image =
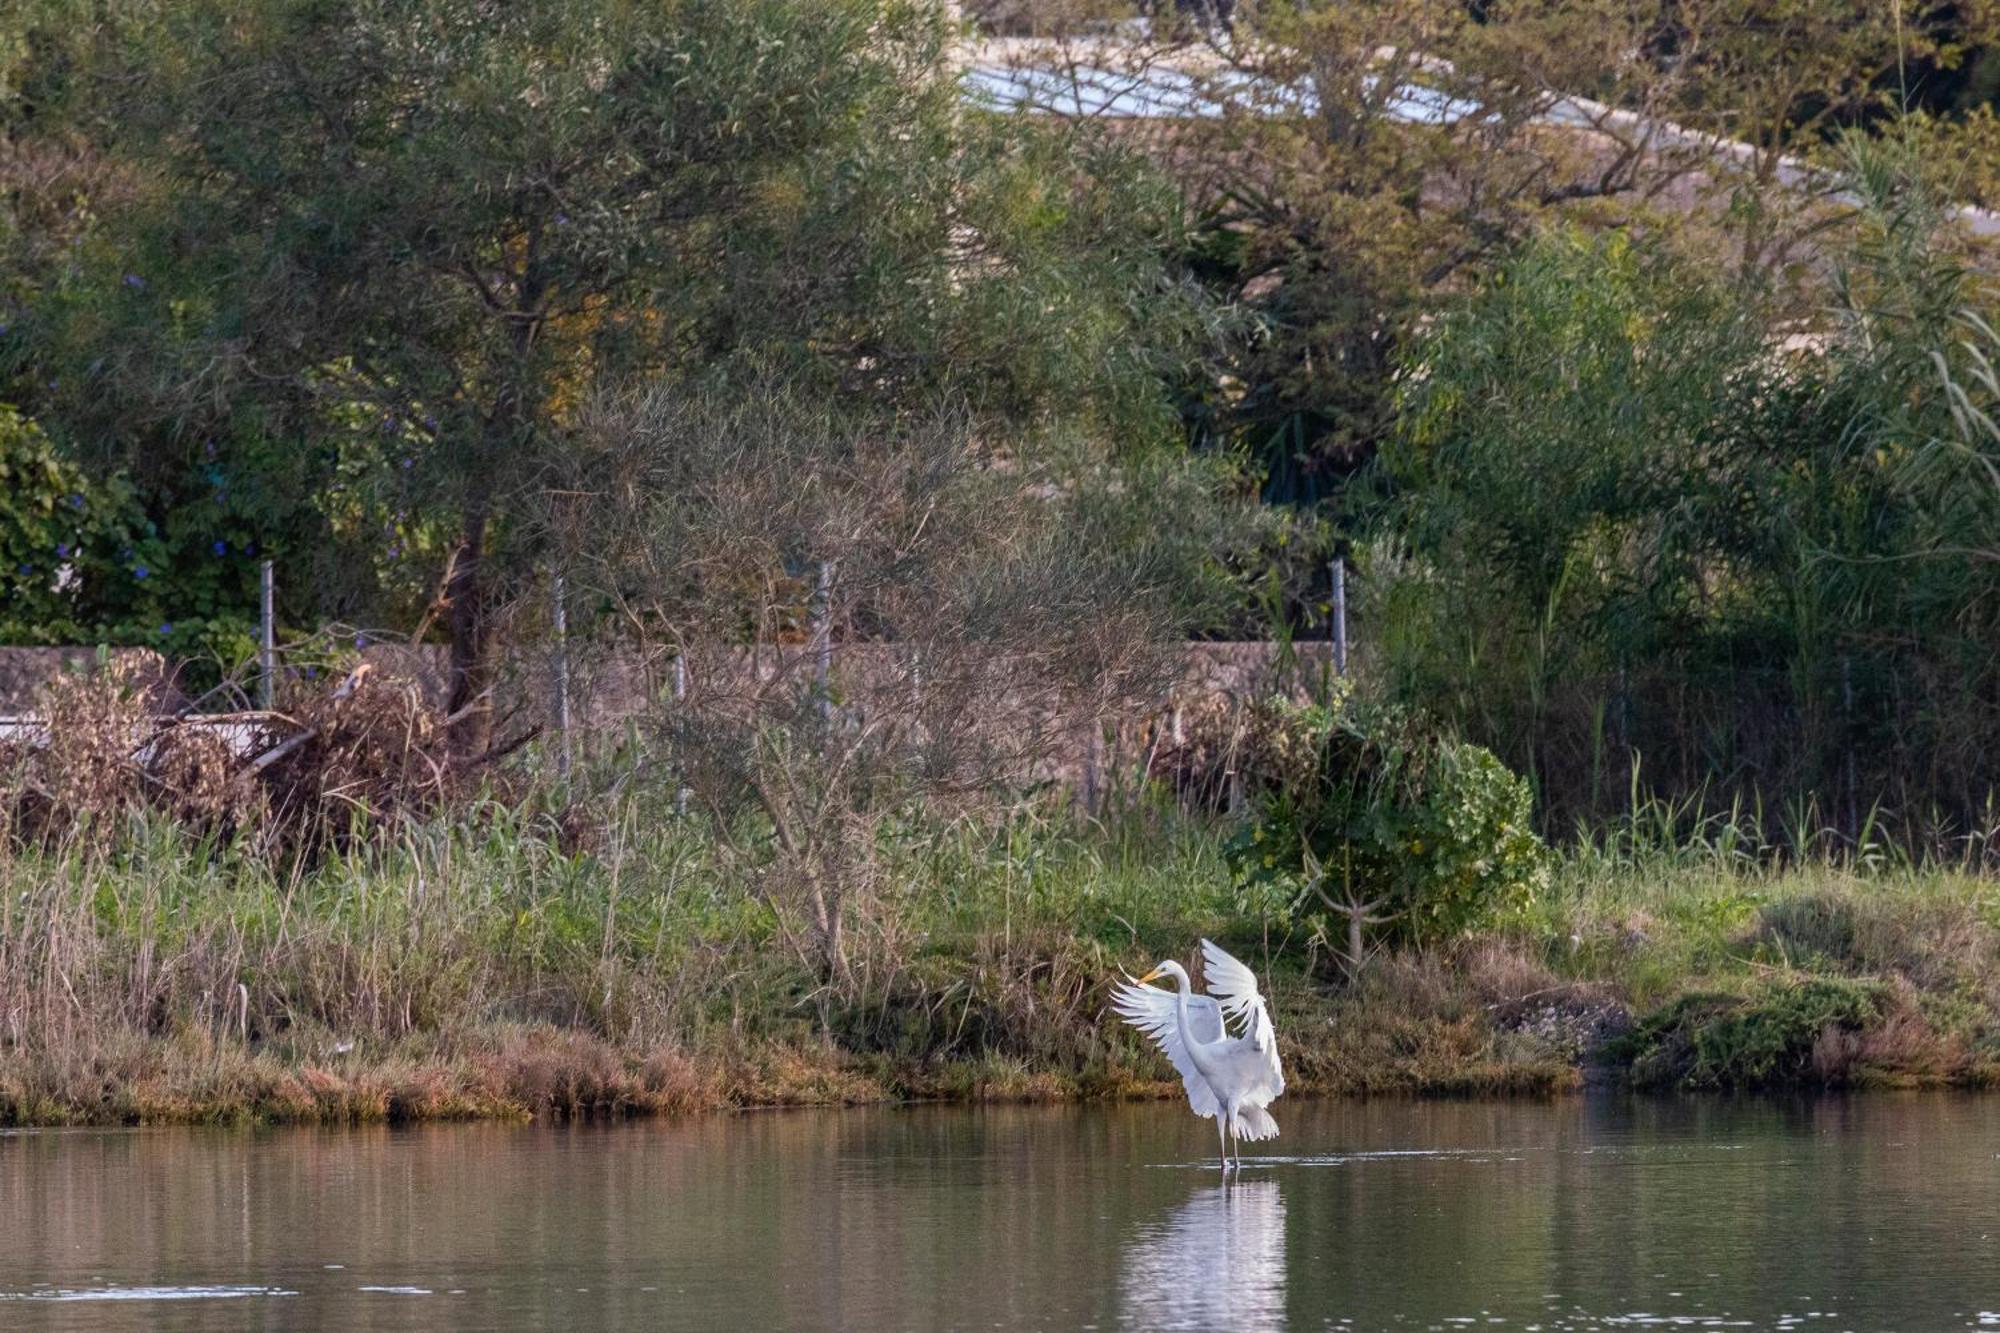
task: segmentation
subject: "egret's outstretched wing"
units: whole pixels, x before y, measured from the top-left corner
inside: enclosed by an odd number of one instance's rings
[[[1221,1110],[1206,1079],[1197,1070],[1181,1037],[1177,1008],[1178,994],[1139,984],[1121,984],[1113,988],[1113,1008],[1125,1020],[1154,1040],[1181,1077],[1195,1115],[1216,1116]],[[1205,1045],[1221,1039],[1224,1034],[1223,1018],[1215,1000],[1205,996],[1188,997],[1188,1024],[1193,1039]]]
[[[1202,946],[1206,984],[1209,992],[1219,999],[1223,1011],[1231,1018],[1242,1020],[1252,1018],[1262,1007],[1256,977],[1251,969],[1211,941],[1202,939]],[[1256,1036],[1254,1028],[1245,1034]]]
[[[1204,939],[1202,945],[1206,983],[1209,991],[1219,999],[1221,1010],[1228,1016],[1239,1019],[1244,1030],[1244,1037],[1261,1058],[1255,1096],[1263,1099],[1253,1103],[1261,1106],[1282,1093],[1284,1085],[1273,1025],[1251,969],[1211,941]]]

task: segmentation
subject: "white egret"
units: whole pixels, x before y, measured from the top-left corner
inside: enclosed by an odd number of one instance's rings
[[[1163,961],[1145,976],[1114,988],[1113,1008],[1129,1023],[1149,1035],[1180,1074],[1194,1114],[1216,1118],[1225,1171],[1231,1166],[1231,1144],[1237,1145],[1235,1164],[1240,1169],[1240,1140],[1259,1141],[1276,1137],[1280,1131],[1265,1107],[1283,1092],[1284,1083],[1274,1030],[1253,971],[1206,938],[1201,943],[1209,995],[1194,994],[1188,973],[1177,962]],[[1158,990],[1144,983],[1169,975],[1178,982],[1177,992]]]

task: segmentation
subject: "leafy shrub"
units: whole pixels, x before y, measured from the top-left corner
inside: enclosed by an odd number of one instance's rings
[[[1880,987],[1872,982],[1823,977],[1774,982],[1751,996],[1704,993],[1685,994],[1643,1018],[1611,1053],[1629,1063],[1633,1082],[1640,1087],[1751,1088],[1806,1083],[1815,1078],[1814,1050],[1826,1032],[1856,1033],[1877,1017],[1880,1010]]]
[[[1416,943],[1443,939],[1479,925],[1507,906],[1520,903],[1547,878],[1547,852],[1531,825],[1532,799],[1528,785],[1487,750],[1438,733],[1399,714],[1355,710],[1327,722],[1311,777],[1271,793],[1254,823],[1232,842],[1231,859],[1245,881],[1289,889],[1291,903],[1324,938],[1329,917],[1345,917],[1349,968],[1363,961],[1364,927],[1381,927],[1380,936]]]
[[[1838,794],[1840,832],[1858,839],[1871,802],[1879,835],[1922,845],[1939,830],[1982,828],[2000,680],[2000,570],[1992,534],[2000,528],[2000,352],[1990,284],[1960,258],[1948,216],[1920,185],[1930,166],[1898,149],[1864,150],[1850,143],[1849,180],[1861,209],[1824,258],[1840,268],[1824,336],[1779,341],[1795,325],[1758,284],[1729,284],[1670,249],[1622,234],[1541,236],[1408,348],[1399,413],[1380,466],[1389,520],[1359,546],[1375,659],[1401,700],[1433,710],[1531,776],[1546,829],[1597,820],[1651,793],[1709,804],[1803,804]]]

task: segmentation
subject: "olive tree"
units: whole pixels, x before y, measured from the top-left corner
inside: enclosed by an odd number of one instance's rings
[[[65,131],[142,182],[94,232],[74,280],[42,306],[49,374],[33,378],[42,420],[69,439],[200,457],[194,441],[250,432],[262,442],[258,470],[325,517],[318,530],[353,562],[417,564],[450,644],[450,705],[463,754],[490,749],[494,614],[539,559],[525,515],[576,435],[579,408],[607,385],[750,362],[812,377],[827,394],[884,401],[948,390],[1004,413],[1144,414],[1151,331],[1176,326],[1149,256],[1171,237],[1173,210],[1132,201],[1150,188],[1113,155],[1069,150],[962,107],[939,10],[890,0],[678,0],[638,6],[606,0],[269,0],[243,7],[188,0],[140,10],[109,7],[77,28],[77,5],[55,4],[45,37],[71,75],[40,71]]]

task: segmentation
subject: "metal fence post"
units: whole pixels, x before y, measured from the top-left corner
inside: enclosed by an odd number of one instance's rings
[[[686,699],[688,687],[685,653],[681,651],[674,657],[672,692],[677,714]],[[678,788],[676,796],[676,814],[685,816],[692,790],[683,783]],[[677,726],[680,719],[676,718]]]
[[[1847,832],[1850,842],[1858,853],[1861,828],[1858,807],[1858,781],[1855,755],[1854,694],[1851,655],[1843,654],[1841,663],[1843,704],[1842,729],[1842,748],[1844,753],[1846,812]]]
[[[273,560],[267,559],[260,564],[259,698],[260,706],[266,712],[273,711],[275,704],[276,657],[275,650],[275,597]]]
[[[815,684],[818,711],[823,722],[831,719],[830,672],[832,651],[831,638],[831,594],[834,571],[834,563],[822,560],[819,564],[813,608],[813,632],[815,648]]]
[[[566,584],[564,576],[558,572],[552,579],[557,724],[559,732],[558,772],[565,780],[570,775],[572,763],[570,667],[567,643]]]
[[[1348,649],[1346,591],[1346,575],[1344,557],[1336,555],[1331,566],[1332,587],[1331,626],[1335,670],[1342,675],[1347,671]]]

